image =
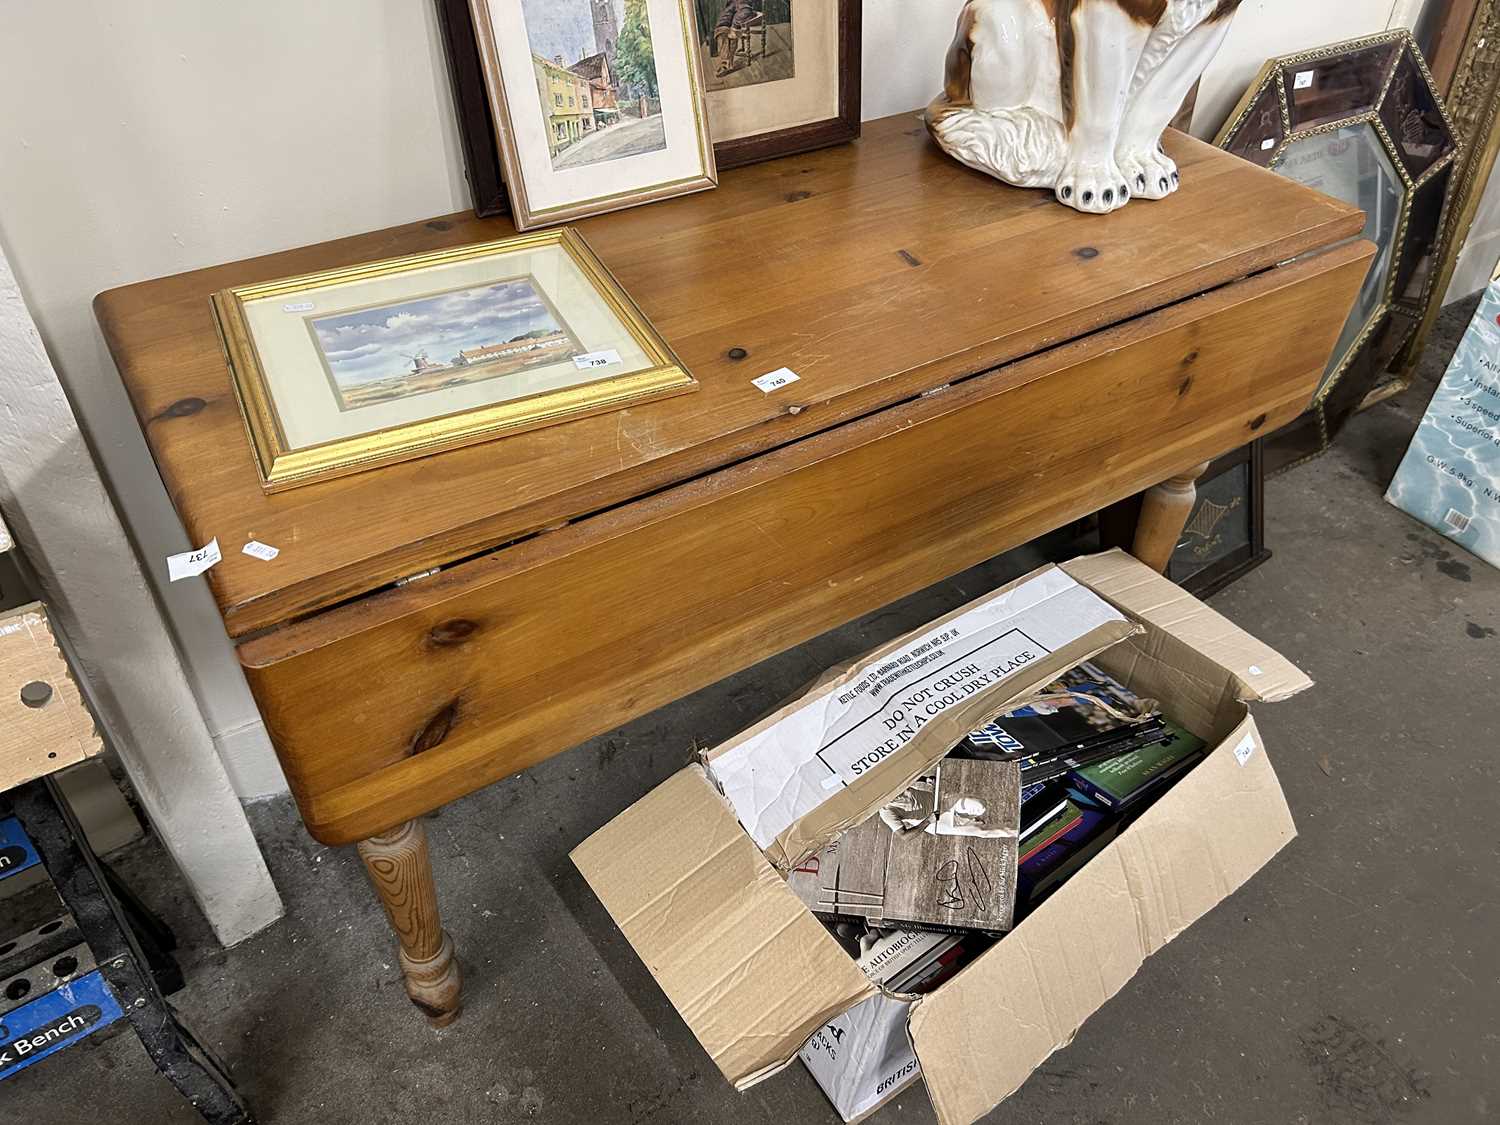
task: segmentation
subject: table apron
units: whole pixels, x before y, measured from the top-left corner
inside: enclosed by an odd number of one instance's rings
[[[310,832],[330,845],[366,838],[552,756],[762,660],[1229,451],[1297,417],[1312,396],[1374,250],[1355,242],[1265,273],[820,434],[733,467],[247,641],[240,656]],[[690,746],[661,748],[685,761]],[[795,386],[780,392],[795,407]]]

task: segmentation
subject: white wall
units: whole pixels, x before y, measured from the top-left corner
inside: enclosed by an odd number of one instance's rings
[[[6,4],[0,34],[0,236],[67,390],[100,458],[170,619],[216,742],[238,791],[246,798],[282,791],[285,786],[209,595],[200,582],[165,585],[162,558],[186,545],[93,319],[89,303],[97,292],[112,286],[459,210],[466,193],[434,5],[423,0],[265,0],[244,4],[207,0],[81,0],[65,4]]]
[[[1343,40],[1356,38],[1399,26],[1413,27],[1420,14],[1425,0],[1244,0],[1223,49],[1204,75],[1193,130],[1195,134],[1210,139],[1215,136],[1265,62],[1271,58]]]
[[[183,539],[93,322],[88,303],[98,291],[115,285],[459,210],[468,203],[439,34],[430,0],[260,0],[252,4],[197,0],[75,0],[71,3],[8,3],[0,38],[0,238],[149,567],[160,584],[163,555],[183,548]],[[1422,0],[1246,0],[1227,47],[1207,76],[1194,131],[1211,136],[1266,57],[1411,21]],[[242,797],[278,792],[283,783],[213,607],[200,583],[159,589],[225,763]],[[960,0],[865,0],[864,86],[866,118],[916,110],[937,91]]]
[[[105,739],[117,755],[160,838],[220,941],[229,946],[270,925],[282,912],[280,900],[234,789],[214,752],[212,738],[101,475],[91,456],[4,254],[0,257],[0,504],[67,656]],[[89,786],[69,785],[69,798],[89,797]],[[82,817],[92,811],[85,805],[75,807]]]
[[[1482,199],[1467,241],[1460,255],[1446,300],[1454,301],[1478,292],[1487,287],[1496,270],[1496,264],[1500,257],[1500,174],[1492,178]]]

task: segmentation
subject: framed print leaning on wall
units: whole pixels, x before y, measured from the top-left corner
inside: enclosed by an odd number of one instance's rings
[[[513,219],[520,231],[715,187],[717,174],[707,118],[691,0],[471,0],[473,23]]]
[[[695,0],[699,46],[702,52],[710,122],[719,168],[730,168],[855,140],[861,129],[861,0]]]
[[[214,309],[264,487],[272,492],[693,390],[697,385],[576,231],[565,229],[226,290],[213,296]]]

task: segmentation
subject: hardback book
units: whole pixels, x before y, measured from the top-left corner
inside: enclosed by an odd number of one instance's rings
[[[1188,770],[1204,755],[1205,743],[1178,725],[1168,722],[1169,737],[1164,741],[1070,772],[1070,780],[1083,794],[1109,809],[1123,810],[1159,792]]]
[[[810,907],[815,915],[826,918],[862,918],[877,926],[883,922],[887,857],[895,833],[875,815],[845,833],[816,856],[817,873],[817,895]]]
[[[1043,785],[1065,777],[1073,770],[1086,767],[1165,740],[1170,735],[1161,719],[1153,718],[1077,750],[1070,749],[1055,753],[1041,753],[1018,756],[1009,754],[973,750],[966,742],[956,754],[960,757],[972,757],[981,760],[1012,760],[1021,767],[1023,780],[1028,789],[1035,784]]]
[[[1023,785],[1020,821],[1020,837],[1023,842],[1042,823],[1051,819],[1063,810],[1070,797],[1065,783],[1052,782],[1033,785]]]
[[[1036,826],[1021,839],[1019,863],[1023,865],[1032,857],[1064,836],[1083,821],[1083,812],[1074,802],[1066,800],[1049,818]]]
[[[976,954],[971,944],[972,936],[948,933],[931,935],[943,939],[928,954],[899,973],[891,976],[884,986],[891,992],[905,994],[918,994],[932,991],[958,972]]]
[[[839,841],[835,840],[820,852],[806,860],[787,875],[787,885],[813,914],[828,917],[829,913],[821,908],[825,872],[836,868]]]
[[[883,917],[888,924],[948,930],[1006,931],[1011,927],[1014,911],[1020,816],[1020,768],[1013,763],[964,760],[950,757],[938,764],[934,824],[927,829],[898,836],[889,832],[884,886]],[[846,847],[840,865],[849,859]]]
[[[984,760],[1013,761],[1020,765],[1026,785],[1064,776],[1067,772],[1161,738],[1163,726],[1150,704],[1093,664],[1087,663],[1069,671],[1043,691],[1048,697],[999,718],[970,734],[960,748],[959,755]]]
[[[1080,809],[1079,819],[1064,835],[1021,862],[1018,875],[1018,913],[1025,914],[1035,909],[1052,893],[1087,863],[1119,834],[1123,819],[1100,808]]]
[[[856,963],[869,980],[889,987],[893,981],[902,981],[922,974],[928,966],[959,942],[959,935],[905,929],[889,930],[870,929],[861,945],[862,952]]]
[[[947,758],[940,763],[931,783],[935,816],[925,828],[900,833],[875,815],[845,833],[794,875],[799,881],[793,884],[814,914],[826,920],[861,919],[876,927],[998,932],[1008,929],[1013,915],[1020,823],[1020,771],[1016,764]]]

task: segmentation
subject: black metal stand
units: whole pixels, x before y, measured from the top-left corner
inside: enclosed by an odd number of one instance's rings
[[[74,815],[49,777],[28,783],[0,797],[0,815],[14,815],[26,833],[130,1023],[158,1070],[187,1098],[209,1125],[253,1125],[253,1117],[223,1066],[178,1019],[175,1010],[165,1001],[153,970],[180,983],[180,973],[167,953],[175,944],[172,934],[127,892],[122,903],[120,882],[95,857]],[[141,946],[136,930],[146,937],[152,957]]]

